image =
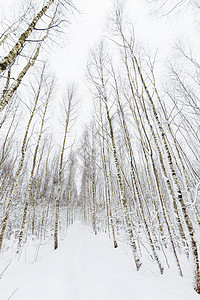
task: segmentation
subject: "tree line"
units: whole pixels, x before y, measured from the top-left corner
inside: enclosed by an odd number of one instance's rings
[[[50,0],[46,2],[37,14],[32,15],[34,10],[27,9],[22,18],[12,24],[0,35],[0,46],[5,53],[0,62],[1,77],[0,124],[1,137],[0,168],[1,175],[0,180],[0,250],[5,249],[8,239],[14,239],[17,243],[18,254],[28,238],[44,240],[52,236],[55,250],[59,245],[59,236],[77,219],[92,227],[95,234],[104,229],[112,238],[114,247],[118,248],[118,238],[124,236],[131,247],[136,268],[139,271],[143,263],[141,250],[145,244],[150,256],[155,262],[161,275],[169,267],[168,248],[172,253],[180,276],[184,276],[181,259],[184,255],[194,266],[195,290],[200,293],[199,236],[200,217],[199,212],[199,101],[198,97],[199,85],[199,67],[198,60],[180,44],[178,49],[181,64],[171,64],[169,71],[169,81],[163,90],[157,75],[156,58],[152,58],[147,51],[137,46],[131,26],[127,25],[121,6],[116,6],[112,21],[112,30],[110,39],[100,41],[99,45],[91,51],[86,74],[94,105],[94,111],[78,146],[70,145],[68,138],[70,129],[76,114],[76,89],[74,85],[69,85],[60,105],[62,133],[59,137],[60,147],[56,149],[49,128],[52,118],[52,104],[55,97],[55,78],[49,74],[47,65],[41,60],[43,48],[51,38],[54,31],[59,32],[63,19],[63,10],[73,6],[71,2]],[[34,16],[26,28],[24,22],[26,14]],[[191,72],[185,72],[185,67],[190,68]]]

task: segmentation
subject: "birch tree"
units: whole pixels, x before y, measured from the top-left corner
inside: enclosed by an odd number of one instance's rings
[[[17,170],[15,174],[11,189],[9,198],[7,202],[6,207],[5,215],[3,219],[3,224],[1,229],[0,240],[0,248],[1,250],[4,234],[6,229],[8,217],[9,217],[9,212],[10,206],[12,203],[18,186],[20,175],[24,165],[26,151],[29,133],[32,123],[37,107],[39,101],[43,83],[44,79],[44,66],[43,68],[40,75],[39,86],[37,92],[35,92],[35,96],[33,108],[32,108],[29,119],[27,124],[26,129],[24,136],[23,141],[21,148],[21,156]]]
[[[30,202],[31,191],[33,182],[34,174],[36,167],[38,151],[40,144],[42,136],[44,129],[45,121],[48,107],[51,99],[54,86],[54,80],[52,80],[52,81],[50,84],[48,93],[46,97],[44,108],[41,121],[40,128],[33,157],[32,166],[30,175],[28,183],[28,186],[26,194],[25,201],[23,217],[21,228],[19,235],[18,246],[18,250],[19,250],[21,246],[22,240],[24,234],[24,230],[26,222],[28,206],[29,206]]]
[[[62,179],[63,169],[65,164],[64,160],[65,148],[66,148],[67,136],[69,129],[69,124],[71,120],[71,116],[73,119],[72,110],[73,112],[75,93],[75,87],[71,85],[68,89],[66,99],[63,100],[63,106],[64,122],[63,124],[64,128],[64,132],[62,146],[60,156],[58,172],[58,178],[57,189],[55,197],[56,208],[55,219],[54,241],[54,249],[55,251],[58,247],[58,231],[59,213],[60,201],[61,197]]]
[[[88,69],[89,75],[91,79],[97,90],[98,95],[101,100],[102,101],[106,111],[107,120],[109,125],[109,132],[111,140],[112,146],[113,155],[116,169],[116,174],[118,181],[122,206],[123,204],[124,215],[126,222],[130,243],[132,249],[136,267],[137,270],[139,270],[142,264],[139,255],[135,240],[130,218],[129,213],[128,207],[125,195],[125,191],[121,173],[118,155],[116,145],[113,127],[113,123],[108,104],[109,98],[108,99],[106,84],[107,80],[104,73],[105,71],[105,66],[106,62],[105,55],[103,47],[103,43],[101,43],[98,49],[96,54],[94,53],[92,54],[93,58],[91,65],[88,65]],[[95,70],[96,74],[92,74],[91,72],[92,66]]]
[[[60,26],[64,21],[59,19],[59,13],[61,17],[60,9],[61,3],[55,0],[48,0],[44,5],[39,12],[35,15],[30,23],[13,46],[9,51],[5,57],[0,61],[0,75],[7,79],[5,83],[0,101],[0,113],[12,98],[20,86],[23,79],[31,67],[33,67],[37,61],[37,60],[42,48],[42,46],[46,40],[50,38],[50,32],[54,30]],[[12,73],[12,67],[17,64],[18,60],[22,61],[21,62],[22,68],[17,75]],[[72,2],[64,1],[62,7],[64,10],[66,6],[72,6]],[[13,76],[16,76],[16,79],[11,85],[10,82],[13,81]],[[41,28],[37,28],[37,25],[41,26]],[[47,12],[49,13],[49,17],[47,17]],[[27,60],[24,59],[26,56]],[[2,38],[4,39],[6,35]]]

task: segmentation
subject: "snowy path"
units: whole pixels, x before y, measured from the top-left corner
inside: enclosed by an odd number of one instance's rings
[[[59,249],[41,260],[36,262],[35,264],[15,263],[10,267],[0,281],[0,300],[8,300],[12,292],[16,291],[10,299],[13,300],[167,300],[196,300],[200,298],[192,289],[191,284],[187,277],[182,279],[172,272],[162,276],[154,274],[150,271],[144,271],[136,272],[134,266],[131,253],[122,246],[117,249],[113,249],[112,244],[104,235],[95,236],[78,225],[73,225],[68,231],[66,239],[61,244]]]

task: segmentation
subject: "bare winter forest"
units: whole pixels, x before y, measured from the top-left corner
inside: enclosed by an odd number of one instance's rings
[[[81,13],[78,6],[67,0],[25,1],[15,8],[15,13],[10,17],[5,4],[4,19],[0,19],[0,250],[2,256],[11,249],[20,256],[25,244],[32,240],[39,244],[47,240],[51,240],[51,247],[57,249],[68,227],[77,220],[91,228],[95,235],[105,231],[112,240],[114,249],[118,247],[118,241],[123,240],[129,244],[135,269],[139,272],[145,266],[141,249],[145,248],[161,275],[171,266],[167,253],[171,253],[179,275],[185,277],[181,260],[186,259],[192,265],[193,271],[192,283],[196,292],[200,294],[200,125],[200,101],[199,24],[194,22],[194,29],[198,43],[179,39],[174,47],[174,56],[164,65],[160,57],[137,41],[133,24],[126,17],[126,6],[119,2],[113,3],[113,9],[108,16],[108,30],[105,37],[89,52],[84,82],[87,86],[92,102],[92,111],[90,120],[86,120],[81,136],[75,139],[73,133],[79,119],[79,107],[81,100],[78,84],[66,82],[62,97],[59,97],[56,74],[52,74],[50,62],[51,48],[58,49],[65,39],[74,15]],[[150,9],[153,18],[173,18],[186,14],[200,15],[200,6],[198,1],[159,1],[144,1]]]

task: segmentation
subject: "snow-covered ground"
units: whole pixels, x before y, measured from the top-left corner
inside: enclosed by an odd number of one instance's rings
[[[175,268],[167,269],[164,275],[160,276],[151,258],[143,257],[143,266],[140,272],[136,272],[131,252],[126,244],[120,243],[118,248],[114,249],[110,240],[103,234],[99,234],[95,236],[88,229],[84,229],[78,222],[69,228],[65,239],[62,241],[58,250],[46,253],[44,251],[41,259],[38,255],[38,260],[34,263],[30,263],[30,253],[37,255],[37,251],[34,247],[30,245],[26,248],[18,261],[14,257],[8,268],[2,275],[0,281],[0,300],[109,300],[195,300],[200,299],[200,296],[193,291],[190,266],[186,265],[184,269],[185,273],[184,279],[178,276]],[[0,274],[1,274],[6,265],[4,255],[1,259]]]

